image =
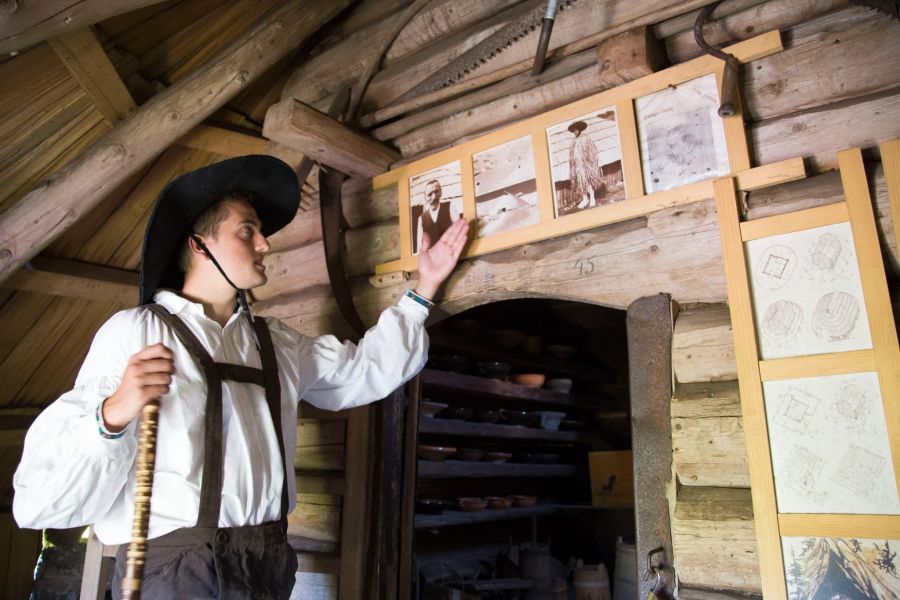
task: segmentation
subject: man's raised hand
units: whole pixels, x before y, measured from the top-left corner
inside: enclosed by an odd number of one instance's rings
[[[103,403],[102,414],[105,425],[110,432],[122,431],[132,420],[139,416],[143,408],[147,403],[168,393],[174,371],[173,355],[170,349],[159,343],[144,348],[130,357],[120,384],[116,392]]]

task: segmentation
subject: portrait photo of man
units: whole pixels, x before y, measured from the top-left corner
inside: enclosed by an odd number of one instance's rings
[[[410,178],[410,189],[413,238],[412,242],[413,254],[417,255],[423,247],[425,236],[432,243],[439,239],[452,223],[461,217],[461,179],[458,162]]]

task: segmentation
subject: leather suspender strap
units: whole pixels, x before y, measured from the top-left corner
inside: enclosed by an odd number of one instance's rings
[[[264,319],[255,319],[256,333],[259,339],[262,369],[226,363],[216,363],[193,333],[180,318],[170,313],[161,305],[149,303],[148,308],[172,329],[203,371],[207,384],[204,460],[199,511],[197,527],[217,528],[221,502],[223,463],[223,449],[222,380],[228,380],[259,385],[265,387],[268,409],[275,428],[283,469],[285,465],[283,435],[281,427],[280,388],[277,362],[270,334]],[[281,504],[281,518],[286,519],[288,502],[287,473],[285,468]]]
[[[281,455],[284,478],[283,479],[280,516],[282,520],[286,521],[289,503],[288,492],[288,468],[285,457],[285,448],[283,436],[279,372],[271,334],[264,318],[259,317],[254,320],[253,325],[256,330],[259,347],[267,401]]]
[[[221,501],[223,463],[222,440],[223,427],[222,410],[222,384],[218,369],[212,358],[196,337],[180,319],[170,313],[159,304],[148,304],[148,308],[174,331],[203,371],[207,384],[206,419],[204,441],[204,462],[201,486],[201,494],[197,527],[217,527]]]

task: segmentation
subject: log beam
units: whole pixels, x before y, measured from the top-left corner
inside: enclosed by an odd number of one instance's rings
[[[151,99],[102,137],[80,156],[27,195],[0,217],[0,281],[6,278],[101,201],[107,193],[224,104],[282,58],[310,34],[336,15],[349,4],[349,0],[313,4],[292,0],[271,11],[199,69]]]
[[[86,27],[49,39],[48,43],[82,87],[108,122],[113,125],[126,116],[136,105],[124,83],[91,28]]]
[[[178,140],[179,145],[227,156],[238,156],[250,154],[264,154],[267,150],[267,140],[262,137],[248,133],[207,124],[200,124]]]
[[[360,177],[372,177],[388,170],[389,166],[400,158],[399,153],[376,141],[353,131],[335,119],[297,100],[288,99],[271,106],[266,115],[263,132],[264,136],[278,143],[295,148],[319,162],[333,167],[345,173]]]
[[[136,10],[142,7],[162,2],[162,0],[42,0],[38,2],[6,1],[0,5],[0,53],[14,52],[47,39],[85,27],[120,14]]]
[[[116,302],[123,305],[136,305],[138,300],[138,273],[130,271],[74,261],[39,257],[32,261],[29,268],[21,269],[0,284],[3,288],[65,297]]]

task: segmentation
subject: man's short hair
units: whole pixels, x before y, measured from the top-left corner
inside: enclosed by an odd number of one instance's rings
[[[433,184],[437,185],[438,187],[442,187],[441,186],[440,182],[436,179],[432,179],[432,180],[427,181],[425,185],[426,188]]]
[[[222,197],[199,214],[192,224],[191,232],[203,236],[207,236],[217,240],[219,227],[229,214],[225,202],[231,200],[245,201],[252,204],[254,199],[252,193],[241,191],[232,191]],[[189,242],[190,234],[184,238],[180,251],[178,265],[183,274],[187,274],[192,264],[192,253]]]

